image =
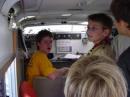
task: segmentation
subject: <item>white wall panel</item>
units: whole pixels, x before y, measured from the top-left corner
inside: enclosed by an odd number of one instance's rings
[[[1,68],[3,64],[7,61],[12,54],[12,47],[13,49],[12,45],[13,47],[12,42],[12,35],[11,31],[9,31],[8,27],[7,18],[3,16],[2,15],[0,12],[0,68]]]
[[[6,0],[3,6],[1,11],[3,14],[7,16],[10,9],[15,3],[19,1],[20,0]]]

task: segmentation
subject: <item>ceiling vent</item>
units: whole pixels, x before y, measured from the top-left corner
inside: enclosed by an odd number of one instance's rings
[[[85,10],[81,8],[78,8],[74,9],[66,9],[69,11],[81,11]]]
[[[59,16],[61,17],[56,17],[56,19],[60,19],[64,20],[68,18],[67,17]]]
[[[67,24],[67,21],[61,21],[61,24]]]

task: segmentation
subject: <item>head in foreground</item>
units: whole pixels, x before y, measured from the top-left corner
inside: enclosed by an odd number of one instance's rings
[[[74,63],[71,67],[68,74],[65,85],[64,94],[65,92],[65,97],[127,97],[127,87],[125,79],[119,67],[112,61],[106,58],[97,56],[91,56],[84,59],[79,62]]]

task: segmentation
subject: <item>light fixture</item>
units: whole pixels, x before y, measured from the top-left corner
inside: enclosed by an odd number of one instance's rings
[[[62,14],[61,16],[67,17],[73,15],[71,14],[67,13],[69,14]]]
[[[82,22],[78,24],[86,25],[89,23],[87,22]]]
[[[17,22],[22,22],[23,20],[28,19],[35,18],[35,16],[27,16],[22,18]]]

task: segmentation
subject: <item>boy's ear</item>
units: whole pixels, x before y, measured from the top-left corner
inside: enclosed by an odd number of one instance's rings
[[[127,23],[122,20],[120,20],[119,23],[122,27],[123,26],[127,27],[128,25],[128,23]]]
[[[103,34],[105,37],[109,35],[110,33],[110,29],[104,29],[104,33]]]

